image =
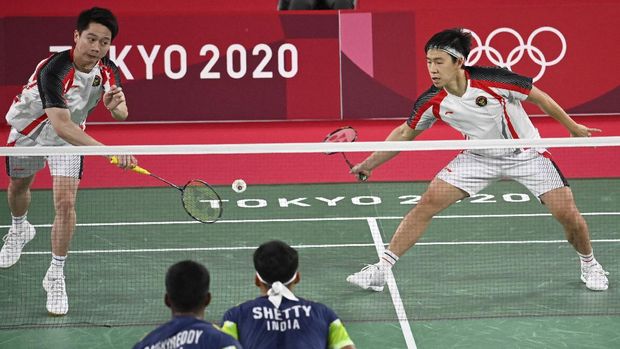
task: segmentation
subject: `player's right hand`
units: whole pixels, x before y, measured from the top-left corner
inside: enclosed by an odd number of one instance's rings
[[[363,165],[363,163],[359,163],[354,166],[350,169],[350,173],[354,175],[360,180],[364,181],[368,179],[370,177],[372,170],[366,169]]]
[[[110,156],[110,162],[123,169],[130,169],[135,167],[138,165],[138,161],[134,156],[130,155],[113,155],[115,156]]]

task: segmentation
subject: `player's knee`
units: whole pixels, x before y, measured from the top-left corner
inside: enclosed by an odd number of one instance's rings
[[[72,197],[66,196],[62,196],[55,199],[54,205],[56,213],[60,215],[68,213],[73,212],[75,207],[75,199]]]
[[[8,191],[15,195],[17,195],[25,193],[29,190],[30,186],[30,179],[26,178],[11,178],[10,183],[9,181]]]
[[[437,197],[433,195],[426,194],[421,197],[416,207],[417,211],[424,212],[427,214],[432,216],[440,212],[443,208],[443,204],[441,200]]]

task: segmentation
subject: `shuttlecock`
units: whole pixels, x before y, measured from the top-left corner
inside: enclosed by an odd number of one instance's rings
[[[236,179],[232,184],[232,188],[236,193],[240,193],[244,192],[247,188],[247,185],[245,181],[241,179]]]

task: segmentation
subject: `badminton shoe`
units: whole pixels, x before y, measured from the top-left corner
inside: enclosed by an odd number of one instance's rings
[[[383,268],[376,264],[367,265],[358,272],[348,276],[346,280],[350,283],[359,287],[363,289],[368,289],[379,292],[382,291],[386,282],[386,273],[388,272],[387,268]]]
[[[602,291],[607,290],[608,286],[608,280],[607,276],[609,273],[604,270],[601,265],[597,263],[591,266],[581,266],[581,279],[585,284],[588,289],[596,291]]]
[[[0,268],[8,268],[14,265],[19,260],[23,248],[27,243],[33,239],[36,234],[36,230],[29,222],[25,222],[17,226],[12,226],[4,237],[4,244],[0,252]]]
[[[42,283],[43,287],[47,293],[47,298],[46,307],[49,315],[60,316],[67,314],[68,310],[68,297],[66,291],[65,280],[63,275],[53,275],[48,271],[45,276]]]

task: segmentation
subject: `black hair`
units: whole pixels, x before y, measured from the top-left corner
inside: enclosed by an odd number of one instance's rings
[[[274,240],[261,244],[254,253],[253,259],[255,269],[263,280],[271,284],[277,281],[284,283],[288,281],[295,275],[299,263],[297,251],[282,241],[277,240]]]
[[[172,265],[167,271],[165,280],[166,290],[171,308],[178,311],[185,312],[200,310],[204,303],[205,299],[209,293],[210,277],[208,270],[202,264],[189,260],[185,260]]]
[[[426,54],[431,49],[439,47],[449,47],[454,49],[463,55],[466,60],[471,50],[471,41],[472,37],[470,33],[465,31],[461,28],[452,28],[440,32],[433,35],[426,44],[424,49]],[[457,58],[451,55],[453,62],[456,62]]]
[[[94,7],[80,13],[77,20],[76,29],[80,34],[88,28],[89,24],[93,22],[98,23],[108,28],[112,35],[112,41],[118,33],[118,25],[117,20],[113,13],[109,10],[104,8]]]

